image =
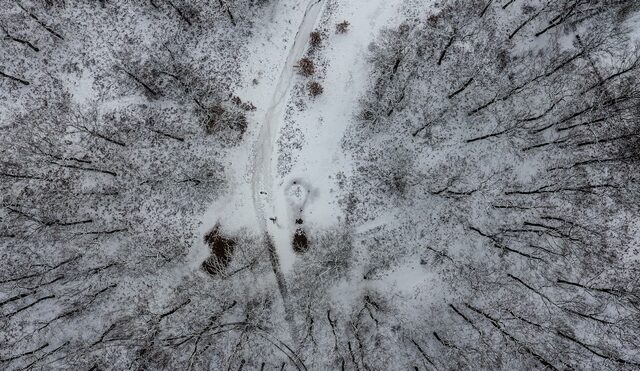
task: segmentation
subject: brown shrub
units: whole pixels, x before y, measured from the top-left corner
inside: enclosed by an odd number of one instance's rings
[[[309,241],[303,229],[299,228],[298,228],[295,233],[293,237],[292,245],[294,252],[299,253],[303,253],[307,251],[309,247]]]
[[[311,32],[310,37],[310,45],[314,48],[316,48],[320,46],[322,40],[321,33],[317,31],[313,31],[315,32]]]
[[[256,109],[252,102],[244,102],[237,96],[233,96],[231,99],[232,103],[238,107],[245,111],[255,111]]]
[[[204,241],[209,247],[211,254],[208,259],[203,262],[202,265],[203,270],[212,275],[216,275],[224,273],[231,260],[233,254],[237,243],[232,239],[222,236],[219,231],[219,225],[217,225],[204,236]]]
[[[374,118],[374,114],[372,111],[365,109],[363,109],[358,116],[361,120],[368,121],[372,121]]]
[[[313,97],[315,97],[322,94],[323,92],[323,88],[321,84],[315,81],[308,83],[308,88],[309,94]]]
[[[205,125],[205,129],[208,134],[213,134],[218,128],[221,122],[221,118],[227,111],[220,105],[216,105],[211,108],[209,118]]]
[[[342,34],[347,32],[350,25],[350,23],[346,20],[342,22],[337,24],[336,25],[336,33]]]
[[[300,70],[300,73],[305,76],[310,76],[314,74],[315,72],[315,65],[313,61],[309,58],[305,57],[298,62],[298,66]]]
[[[245,133],[248,123],[246,116],[243,112],[237,109],[229,109],[217,104],[210,111],[209,117],[205,125],[205,131],[209,134],[213,134],[227,128],[239,132],[241,137]]]

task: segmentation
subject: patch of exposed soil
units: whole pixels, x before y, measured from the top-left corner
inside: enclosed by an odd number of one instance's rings
[[[307,251],[309,247],[309,241],[306,235],[306,234],[302,228],[298,228],[295,233],[293,237],[292,247],[293,247],[294,252],[299,253],[303,253]]]
[[[218,224],[207,233],[204,237],[204,241],[209,247],[211,255],[201,264],[204,271],[212,275],[217,275],[224,273],[232,258],[237,242],[230,238],[223,236],[220,232]]]

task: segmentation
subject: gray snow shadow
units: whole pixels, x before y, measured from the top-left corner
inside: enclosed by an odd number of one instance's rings
[[[299,178],[293,178],[284,189],[286,199],[294,214],[297,218],[301,217],[306,206],[314,199],[318,192],[307,182]]]

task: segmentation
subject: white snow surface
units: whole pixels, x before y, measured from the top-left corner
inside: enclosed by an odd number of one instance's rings
[[[306,232],[312,237],[314,232],[341,224],[342,213],[337,203],[340,196],[336,175],[340,173],[349,174],[352,165],[340,146],[345,129],[356,113],[358,97],[366,90],[370,67],[366,60],[367,47],[382,28],[393,25],[397,20],[401,1],[380,0],[343,2],[332,0],[311,0],[304,3],[285,1],[274,3],[270,19],[256,26],[253,40],[248,47],[251,55],[242,68],[242,81],[234,92],[244,101],[253,103],[257,108],[251,118],[246,141],[229,153],[223,162],[229,171],[229,187],[226,194],[213,203],[203,218],[202,232],[219,222],[223,230],[231,233],[247,228],[261,234],[267,232],[275,245],[284,274],[291,271],[296,259],[291,243],[295,228],[295,219],[302,218]],[[324,86],[324,94],[315,98],[307,97],[304,89],[295,89],[296,85],[305,87],[310,79],[299,75],[295,66],[308,49],[309,34],[314,30],[323,31],[322,48],[316,56],[326,61],[324,77],[319,82]],[[286,122],[302,133],[304,140],[293,149],[283,147],[284,126]],[[289,171],[284,174],[278,171],[281,152],[293,150],[297,152],[295,156],[287,157]],[[345,20],[351,24],[346,34],[335,34],[335,24]],[[306,103],[301,109],[294,101],[304,99]],[[204,249],[195,262],[206,256]]]

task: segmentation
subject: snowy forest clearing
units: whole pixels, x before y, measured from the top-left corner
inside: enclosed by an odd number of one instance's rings
[[[325,0],[310,0],[306,8],[301,23],[298,29],[273,93],[261,126],[260,132],[254,152],[252,184],[253,200],[259,222],[268,237],[273,239],[282,269],[285,273],[290,269],[294,259],[294,254],[291,242],[293,236],[292,229],[294,225],[289,204],[275,203],[277,195],[285,192],[281,183],[274,187],[278,156],[274,151],[277,140],[283,113],[295,74],[295,66],[308,46],[310,35],[316,24],[325,4]],[[273,223],[266,222],[268,218],[273,218]]]
[[[397,16],[398,1],[367,2],[367,7],[358,1],[345,3],[330,2],[327,8],[325,0],[310,0],[306,5],[290,6],[285,1],[273,6],[272,18],[250,47],[256,57],[247,60],[241,84],[235,92],[239,97],[256,105],[249,135],[253,138],[230,153],[227,162],[233,176],[228,195],[216,201],[203,220],[203,229],[219,220],[222,228],[232,233],[246,227],[267,232],[275,245],[281,269],[285,274],[292,270],[296,255],[292,246],[297,220],[304,219],[304,227],[320,231],[331,228],[344,221],[339,204],[339,182],[350,170],[349,160],[340,147],[343,135],[349,121],[357,114],[354,110],[358,97],[356,93],[367,86],[368,67],[366,61],[366,48],[382,27],[388,27]],[[305,97],[306,78],[297,74],[297,63],[311,48],[309,42],[310,34],[317,29],[325,35],[318,57],[324,62],[322,80],[328,94],[311,99]],[[347,18],[351,24],[347,35],[335,34],[334,25]],[[277,41],[273,35],[282,35],[283,41]],[[257,216],[255,223],[249,218],[253,214]],[[247,152],[251,153],[249,159],[242,158]],[[247,203],[248,198],[253,200],[253,206]],[[301,110],[299,100],[305,101]],[[275,28],[279,23],[286,27]]]

